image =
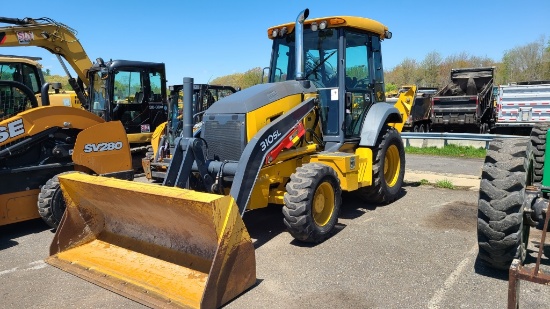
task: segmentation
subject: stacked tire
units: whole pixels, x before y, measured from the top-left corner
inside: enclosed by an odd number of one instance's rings
[[[546,134],[550,126],[549,124],[544,123],[540,123],[535,125],[532,130],[530,136],[530,142],[527,149],[527,158],[526,162],[532,164],[531,170],[528,179],[530,179],[530,184],[536,185],[542,183],[543,171],[543,167],[545,154],[546,142]],[[529,168],[526,163],[525,170],[529,172]]]
[[[513,259],[518,257],[522,262],[525,258],[529,226],[524,226],[523,213],[523,197],[526,175],[524,164],[529,138],[511,138],[509,139],[494,139],[490,144],[483,167],[478,202],[478,245],[479,249],[478,258],[492,268],[503,269],[508,269]]]

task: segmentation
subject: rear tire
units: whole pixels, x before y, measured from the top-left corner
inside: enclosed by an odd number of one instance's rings
[[[324,164],[316,163],[308,163],[298,168],[295,173],[290,176],[291,180],[286,186],[287,191],[284,196],[284,205],[283,210],[284,222],[292,236],[296,239],[304,242],[315,243],[321,242],[331,235],[337,222],[341,204],[341,191],[339,179],[334,169]]]
[[[529,228],[523,221],[523,199],[525,180],[524,158],[525,158],[528,139],[524,138],[513,138],[511,139],[494,139],[490,144],[483,167],[478,202],[478,224],[477,228],[479,252],[478,257],[490,267],[500,269],[508,269],[514,258],[525,259]]]
[[[385,131],[382,131],[377,141],[377,146],[374,147],[373,152],[374,161],[373,164],[373,182],[371,186],[359,188],[357,192],[360,198],[367,202],[371,202],[385,204],[391,203],[398,198],[402,187],[405,169],[405,153],[403,144],[400,135],[396,129],[392,127],[386,126]]]
[[[419,127],[418,131],[421,133],[424,133],[425,131],[424,125],[422,124],[420,124]]]
[[[39,213],[42,218],[49,226],[53,228],[57,228],[63,216],[66,206],[60,187],[58,176],[64,174],[73,173],[73,171],[58,174],[47,181],[46,184],[42,187],[38,196],[38,200],[37,204]]]

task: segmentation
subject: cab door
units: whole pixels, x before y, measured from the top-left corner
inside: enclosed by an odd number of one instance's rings
[[[344,104],[345,108],[344,113],[344,131],[346,139],[351,139],[360,138],[361,128],[365,116],[368,110],[374,103],[385,101],[384,83],[382,62],[379,38],[370,34],[351,30],[345,31],[345,80],[344,87],[345,91]]]

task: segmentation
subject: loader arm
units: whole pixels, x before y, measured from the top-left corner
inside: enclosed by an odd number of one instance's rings
[[[55,55],[63,57],[73,69],[86,86],[89,84],[87,73],[92,64],[82,45],[76,37],[76,31],[65,25],[48,18],[41,18],[35,19],[29,18],[21,19],[0,17],[0,23],[13,24],[10,26],[0,27],[0,47],[15,47],[34,46],[43,48]],[[63,62],[59,59],[67,75],[72,79]],[[78,96],[78,90],[73,86],[73,82],[69,81],[77,93]],[[79,97],[80,101],[85,101]]]
[[[417,87],[413,84],[407,91],[400,94],[397,101],[394,105],[399,111],[402,117],[402,120],[403,121],[391,124],[400,132],[401,132],[407,120],[411,113],[412,107],[414,103],[414,100],[416,96]]]

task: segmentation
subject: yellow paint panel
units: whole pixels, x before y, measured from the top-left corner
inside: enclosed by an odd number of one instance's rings
[[[98,174],[103,174],[117,172],[127,171],[132,169],[132,162],[130,150],[125,130],[120,121],[112,121],[98,124],[91,127],[80,132],[77,137],[73,152],[72,159],[75,164],[86,167]]]
[[[246,114],[247,137],[247,141],[250,141],[253,136],[261,129],[267,124],[289,110],[297,105],[302,102],[302,94],[297,94],[295,95],[289,96],[276,101],[250,112]]]
[[[359,167],[358,177],[359,187],[371,186],[372,182],[372,172],[373,156],[372,149],[363,147],[357,148],[355,153],[358,155],[358,169]]]
[[[46,129],[53,127],[84,129],[105,121],[94,114],[84,110],[72,107],[58,106],[45,106],[30,109],[15,116],[0,122],[0,127],[8,128],[5,132],[11,131],[13,136],[4,141],[0,142],[0,146],[16,141],[16,140],[42,132]],[[19,134],[20,130],[24,130],[24,133]],[[11,123],[11,130],[9,129]],[[18,124],[22,121],[21,125]]]
[[[317,162],[325,164],[329,166],[335,170],[340,181],[340,185],[343,191],[355,191],[358,187],[358,166],[357,164],[358,158],[355,154],[351,154],[345,153],[339,152],[341,153],[323,153],[317,154],[311,157],[311,162]]]
[[[19,222],[37,218],[41,218],[38,212],[37,203],[39,189],[31,190],[0,195],[0,226],[3,225]]]

